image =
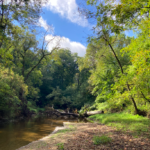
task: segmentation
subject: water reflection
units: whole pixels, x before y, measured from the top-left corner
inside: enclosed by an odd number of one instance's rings
[[[38,119],[27,120],[15,123],[3,124],[0,125],[0,150],[14,150],[31,142],[39,139],[50,134],[55,128],[57,126],[62,126],[64,121],[65,120],[55,120],[48,118],[36,118]]]

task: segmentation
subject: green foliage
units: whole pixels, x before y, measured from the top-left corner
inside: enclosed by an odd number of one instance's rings
[[[149,39],[149,32],[147,29],[147,33],[143,33],[143,30],[142,32],[137,38],[132,40],[131,44],[127,47],[123,48],[121,51],[124,53],[128,53],[130,57],[131,63],[131,64],[126,67],[124,75],[123,74],[114,85],[112,88],[115,92],[113,99],[113,100],[116,104],[115,100],[116,98],[118,102],[122,102],[126,101],[128,105],[129,104],[131,103],[127,102],[128,98],[134,95],[135,100],[138,105],[138,109],[142,110],[143,111],[144,106],[147,113],[146,106],[146,102],[150,103],[149,94],[149,66],[150,68],[148,61],[149,63],[149,52],[148,52],[150,47],[148,37]],[[130,89],[130,91],[126,90],[126,83],[128,82]]]
[[[140,23],[144,20],[149,18],[149,2],[144,0],[138,0],[134,1],[130,0],[119,0],[121,1],[115,0],[106,0],[102,1],[94,0],[87,0],[87,4],[93,6],[95,11],[94,12],[90,10],[87,12],[89,17],[91,18],[94,16],[97,20],[97,27],[101,26],[103,23],[103,29],[106,31],[109,27],[110,33],[114,33],[118,34],[128,29],[134,28],[139,26]]]
[[[65,109],[69,107],[69,108],[76,109],[74,108],[80,109],[82,105],[87,102],[92,102],[94,98],[90,92],[87,81],[89,75],[89,71],[87,69],[83,69],[80,73],[77,66],[78,66],[77,62],[78,56],[74,54],[71,54],[70,50],[65,50],[61,49],[60,51],[56,51],[52,57],[47,57],[46,62],[45,60],[41,61],[37,67],[38,62],[41,57],[41,50],[37,49],[34,53],[33,49],[36,48],[36,43],[34,35],[30,34],[31,33],[23,31],[23,32],[19,34],[22,38],[18,43],[14,43],[15,49],[10,53],[14,60],[11,67],[13,68],[14,76],[18,77],[20,73],[21,82],[25,82],[28,87],[28,93],[24,94],[23,90],[20,91],[20,95],[19,99],[21,100],[19,104],[20,105],[19,110],[23,113],[29,114],[29,115],[33,113],[37,114],[39,112],[38,107],[42,107],[53,104],[55,108]],[[3,63],[4,65],[8,59],[3,59]],[[19,92],[19,86],[17,86],[15,90]],[[8,89],[4,90],[8,93]],[[39,55],[35,54],[39,52]]]
[[[80,109],[79,114],[81,115],[89,111],[90,111],[90,105],[88,104],[86,104]]]
[[[33,1],[31,6],[31,2],[30,0],[26,1],[17,0],[19,1],[5,1],[0,4],[0,8],[2,11],[2,13],[0,15],[1,19],[0,23],[1,29],[0,27],[1,32],[0,32],[3,37],[6,37],[6,35],[11,34],[11,35],[16,33],[14,23],[15,22],[21,26],[23,28],[27,28],[24,26],[28,26],[38,22],[36,21],[38,21],[41,10],[42,4],[41,0]],[[0,40],[3,40],[1,37]]]
[[[98,110],[105,110],[105,112],[116,112],[121,110],[122,106],[122,104],[130,104],[128,97],[124,98],[125,99],[113,96],[118,92],[119,94],[118,90],[114,89],[113,90],[114,85],[118,83],[118,79],[122,76],[120,72],[120,68],[119,68],[115,58],[114,57],[113,53],[110,53],[110,49],[107,45],[103,43],[103,39],[98,41],[93,39],[93,40],[88,46],[86,55],[84,59],[84,62],[82,66],[80,66],[84,68],[84,64],[90,63],[92,62],[89,67],[91,74],[90,78],[89,79],[89,83],[92,84],[93,88],[92,94],[96,96],[95,104]],[[129,59],[130,61],[128,54],[124,53],[123,57],[120,51],[123,47],[127,46],[130,42],[130,39],[125,37],[124,35],[121,35],[117,37],[119,38],[112,37],[115,41],[114,40],[113,46],[115,47],[116,53],[122,64],[123,68],[127,68],[125,67],[130,64]],[[101,103],[106,105],[101,107]],[[97,52],[93,52],[93,47],[94,49]],[[121,42],[124,41],[124,43]]]
[[[46,99],[47,98],[48,99],[53,98],[52,104],[54,104],[55,108],[60,108],[64,106],[62,105],[69,105],[71,102],[71,100],[69,96],[65,97],[64,92],[60,89],[59,88],[58,86],[56,90],[54,89],[51,94],[47,95]]]
[[[30,112],[37,114],[38,112],[35,102],[34,102],[31,100],[27,102],[27,108],[28,108]]]
[[[137,114],[144,115],[144,113],[148,113],[146,102],[150,103],[149,93],[149,48],[150,50],[149,38],[150,32],[149,27],[150,23],[149,18],[149,3],[146,1],[140,1],[122,0],[118,2],[117,0],[108,1],[108,0],[101,1],[93,0],[87,0],[87,4],[93,7],[94,12],[90,10],[86,10],[86,15],[91,19],[95,18],[97,23],[94,29],[94,36],[89,37],[89,44],[87,48],[87,52],[85,57],[80,60],[80,70],[87,68],[91,74],[88,80],[93,89],[92,90],[92,94],[96,96],[96,101],[95,99],[96,107],[100,110],[105,110],[105,112],[117,112],[122,111],[126,108],[121,107],[124,105],[128,106],[127,108],[134,106],[132,112]],[[132,29],[135,28],[136,38],[131,38],[127,37],[122,33],[126,33],[126,30]]]
[[[58,149],[60,150],[64,150],[64,143],[57,143]]]
[[[96,1],[98,0],[87,0],[87,4],[95,8],[86,11],[87,17],[92,19],[95,18],[97,22],[93,36],[88,38],[89,44],[88,44],[85,57],[81,58],[76,55],[78,54],[72,54],[70,50],[55,48],[51,53],[46,49],[47,45],[46,41],[37,40],[36,31],[30,28],[32,24],[36,24],[40,16],[41,9],[43,5],[41,0],[36,0],[30,5],[30,0],[19,1],[11,2],[7,2],[7,5],[3,3],[0,4],[2,10],[0,24],[0,109],[0,116],[8,116],[13,117],[21,115],[26,115],[32,113],[38,113],[43,108],[48,105],[54,104],[55,108],[63,109],[70,108],[70,110],[82,108],[80,114],[90,110],[103,110],[108,113],[115,112],[126,111],[134,114],[136,112],[139,114],[145,113],[150,114],[149,106],[150,104],[150,64],[150,52],[149,54],[150,47],[149,38],[150,32],[149,28],[150,24],[149,15],[149,2],[137,0],[136,1],[126,0],[112,0]],[[136,38],[127,37],[124,33],[134,28],[135,28]],[[43,41],[43,45],[40,49],[39,47]],[[88,104],[88,108],[82,107]],[[95,12],[91,12],[91,10],[95,10]],[[123,107],[124,105],[128,107]]]
[[[27,109],[27,97],[35,99],[36,101],[39,95],[39,91],[37,85],[42,85],[41,80],[39,80],[42,76],[40,70],[35,70],[35,65],[40,64],[37,61],[40,55],[37,45],[36,37],[32,33],[32,29],[30,30],[31,25],[36,24],[39,19],[42,5],[43,5],[41,0],[33,1],[31,6],[30,0],[20,0],[16,1],[4,1],[0,4],[0,8],[2,12],[0,15],[1,20],[0,21],[0,100],[0,114],[1,118],[6,116],[11,118],[12,117],[18,117],[21,115],[27,115],[28,110]],[[30,74],[30,81],[24,83],[29,77]],[[27,92],[29,87],[29,93]]]
[[[44,82],[44,88],[42,85],[42,91],[46,91],[47,95],[46,97],[47,99],[45,101],[50,104],[54,104],[55,109],[56,108],[64,109],[68,108],[75,109],[75,108],[79,109],[87,102],[92,102],[94,101],[94,97],[90,92],[90,87],[87,81],[90,73],[89,73],[88,69],[84,69],[81,71],[79,71],[77,65],[78,67],[77,60],[80,59],[77,55],[69,53],[71,52],[67,50],[61,50],[57,52],[54,53],[57,55],[57,60],[48,63],[51,65],[51,68],[47,68],[47,67],[43,69],[44,77],[43,84]],[[50,76],[53,79],[49,79]],[[47,72],[44,71],[46,70]]]
[[[1,114],[0,115],[3,116],[5,115],[9,117],[15,117],[15,115],[19,115],[20,109],[20,107],[19,107],[22,103],[21,99],[20,98],[20,92],[23,91],[23,95],[21,96],[25,97],[26,96],[28,92],[28,89],[27,84],[26,86],[23,79],[24,78],[15,73],[11,70],[3,68],[5,67],[0,66],[0,110]]]
[[[104,135],[100,136],[94,136],[93,138],[93,142],[95,145],[106,144],[111,142],[111,138]]]
[[[43,6],[43,1],[39,0],[33,1],[30,6],[31,0],[23,1],[17,0],[19,1],[6,2],[2,2],[0,7],[2,10],[0,24],[0,65],[5,67],[0,68],[0,97],[1,99],[0,104],[0,108],[1,116],[4,117],[4,112],[7,112],[13,116],[17,116],[22,115],[27,116],[33,113],[38,113],[39,110],[47,105],[55,104],[54,105],[55,108],[65,109],[69,107],[70,108],[74,108],[80,109],[82,105],[87,102],[94,102],[94,97],[90,92],[89,88],[89,84],[87,82],[89,75],[88,69],[84,69],[80,72],[78,68],[78,58],[77,54],[72,54],[70,50],[56,48],[51,53],[46,49],[49,43],[50,42],[39,40],[40,35],[36,35],[36,30],[32,30],[31,25],[36,24],[39,19],[42,6]],[[8,75],[4,75],[6,71]],[[6,76],[5,81],[4,76]],[[45,37],[42,38],[45,40]]]
[[[135,134],[140,134],[138,133],[142,134],[142,132],[147,132],[149,128],[150,124],[150,120],[147,118],[137,115],[133,115],[126,113],[116,113],[112,114],[105,114],[95,115],[88,117],[91,119],[107,125],[115,127],[119,130],[127,131],[127,130],[131,131]]]

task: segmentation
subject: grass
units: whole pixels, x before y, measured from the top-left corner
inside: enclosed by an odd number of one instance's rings
[[[111,138],[107,136],[103,135],[101,136],[94,136],[93,139],[93,143],[96,145],[102,144],[106,144],[110,142],[111,142]]]
[[[69,125],[69,128],[76,128],[72,125]]]
[[[68,129],[59,130],[57,133],[57,134],[60,133],[64,133],[68,132],[75,131],[75,128],[70,128]]]
[[[58,149],[59,150],[64,150],[64,143],[57,143]]]
[[[52,136],[49,138],[53,139],[59,135],[60,137],[60,133],[61,134],[74,131],[76,130],[76,127],[72,126],[74,125],[69,125],[69,128],[67,129],[60,130],[57,132]]]
[[[150,127],[150,119],[148,119],[148,118],[137,115],[128,114],[122,113],[115,113],[111,114],[100,114],[94,115],[89,117],[89,119],[94,120],[100,123],[115,127],[119,130],[126,131],[131,131],[135,133],[135,135],[139,135],[143,133],[144,132],[148,132]]]
[[[47,146],[47,143],[45,142],[40,142],[37,144],[37,148],[43,147]]]

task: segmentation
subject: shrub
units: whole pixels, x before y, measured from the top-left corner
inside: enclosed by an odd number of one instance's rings
[[[19,74],[15,74],[11,69],[7,69],[3,67],[0,64],[0,116],[3,117],[10,118],[8,117],[13,118],[20,115],[20,106],[21,106],[23,102],[21,101],[22,99],[20,98],[22,93],[22,98],[25,98],[28,93],[28,88],[24,81],[23,77],[18,75]]]
[[[111,138],[104,135],[100,136],[94,136],[93,139],[93,143],[96,145],[102,144],[106,144],[110,142],[111,142]]]

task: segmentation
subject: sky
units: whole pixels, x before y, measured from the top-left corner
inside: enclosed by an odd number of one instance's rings
[[[83,5],[87,7],[86,4],[86,0],[47,0],[47,4],[43,4],[43,12],[39,20],[39,24],[43,30],[47,31],[46,30],[50,27],[51,31],[46,37],[47,42],[48,41],[52,39],[53,39],[50,43],[47,48],[50,52],[59,42],[59,47],[64,48],[71,49],[69,50],[73,53],[78,53],[78,57],[79,56],[83,57],[84,56],[86,52],[86,48],[88,44],[87,42],[87,38],[91,35],[92,35],[92,28],[93,24],[88,20],[84,17],[80,15],[78,11],[78,7],[82,7]],[[126,36],[135,36],[133,32],[131,31],[125,31]],[[81,6],[81,2],[82,2],[82,6]]]
[[[53,31],[49,33],[46,38],[47,40],[55,38],[54,39],[54,41],[49,44],[48,48],[49,52],[56,44],[58,40],[59,42],[59,46],[63,48],[67,48],[71,50],[72,53],[78,53],[78,55],[82,57],[86,54],[87,40],[88,36],[92,34],[92,30],[91,29],[92,25],[88,22],[89,21],[79,14],[78,9],[81,0],[48,0],[48,2],[44,5],[43,6],[43,12],[39,20],[39,23],[43,30],[47,30],[49,26]]]

